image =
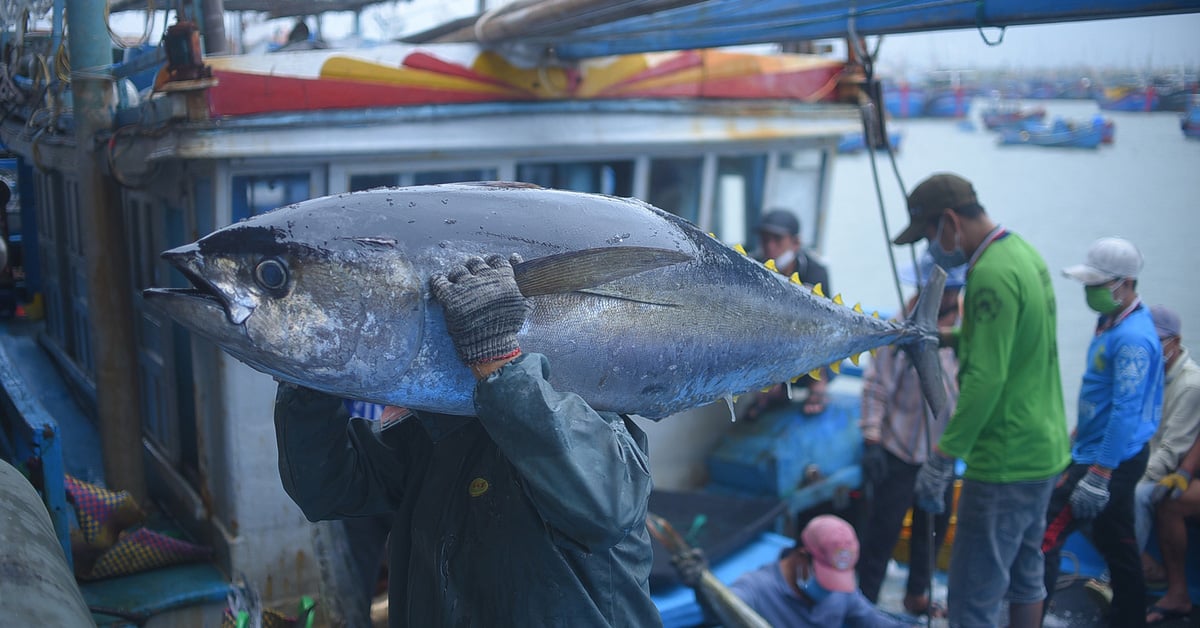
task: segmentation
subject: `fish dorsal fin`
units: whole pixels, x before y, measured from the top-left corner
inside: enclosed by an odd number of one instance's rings
[[[629,246],[585,249],[550,255],[529,260],[516,265],[513,269],[516,281],[523,295],[527,297],[565,293],[592,288],[646,271],[672,265],[691,260],[692,256],[679,251],[658,248]]]

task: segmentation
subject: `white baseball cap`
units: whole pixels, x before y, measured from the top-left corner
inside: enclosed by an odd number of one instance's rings
[[[1143,267],[1143,258],[1137,247],[1127,240],[1115,237],[1106,237],[1095,241],[1088,249],[1085,263],[1069,267],[1063,270],[1063,274],[1079,281],[1086,285],[1097,285],[1119,278],[1136,278]]]

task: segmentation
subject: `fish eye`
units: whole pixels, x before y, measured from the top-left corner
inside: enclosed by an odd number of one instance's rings
[[[288,272],[286,267],[282,261],[274,258],[268,258],[259,262],[255,269],[255,279],[260,286],[268,290],[275,291],[280,290],[286,286],[288,279]]]

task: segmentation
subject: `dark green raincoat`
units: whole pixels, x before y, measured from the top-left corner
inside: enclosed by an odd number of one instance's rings
[[[634,423],[615,414],[594,412],[578,395],[557,392],[547,384],[548,365],[544,356],[528,353],[476,385],[476,418],[424,414],[379,432],[368,420],[350,419],[339,398],[281,383],[274,408],[283,486],[311,521],[391,513],[389,626],[417,628],[483,626],[661,626],[661,620],[647,590],[652,551],[644,520],[651,487],[645,435]]]

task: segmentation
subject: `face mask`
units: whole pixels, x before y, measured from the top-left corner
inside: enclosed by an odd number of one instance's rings
[[[1121,302],[1115,299],[1113,292],[1107,285],[1100,285],[1098,286],[1085,286],[1085,290],[1087,303],[1090,308],[1099,313],[1105,315],[1111,314],[1121,307]]]
[[[1172,343],[1170,339],[1161,341],[1164,350],[1163,355],[1163,361],[1164,365],[1169,364],[1174,357],[1179,353],[1178,347],[1168,350],[1167,347],[1168,343]]]
[[[796,258],[796,254],[794,250],[788,249],[775,259],[777,269],[784,269],[791,265]]]
[[[808,579],[804,579],[797,574],[796,584],[799,589],[816,604],[819,604],[831,595],[831,592],[820,585],[815,576],[815,573],[810,566]]]
[[[967,256],[961,245],[959,233],[955,233],[955,248],[951,251],[947,251],[942,248],[941,241],[945,219],[944,215],[939,221],[937,233],[934,239],[929,242],[928,250],[935,263],[942,267],[943,269],[947,269],[965,264],[968,260]]]

